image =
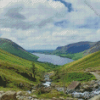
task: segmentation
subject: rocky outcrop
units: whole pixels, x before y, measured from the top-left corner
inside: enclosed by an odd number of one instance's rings
[[[79,88],[80,84],[80,82],[76,81],[72,82],[67,88],[67,92],[66,90],[67,93],[73,92],[75,89]]]
[[[8,91],[4,93],[4,91],[0,96],[0,100],[17,100],[16,97],[16,92],[12,91]]]
[[[100,95],[96,96],[90,99],[91,100],[100,100]]]

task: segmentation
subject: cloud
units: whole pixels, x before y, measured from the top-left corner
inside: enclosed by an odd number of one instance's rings
[[[69,8],[68,9],[68,13],[69,12],[73,11],[72,4],[67,2],[63,0],[53,0],[55,1],[59,1],[65,5],[65,7]]]
[[[0,11],[0,37],[7,38],[12,40],[20,45],[26,49],[56,49],[57,46],[59,46],[68,45],[66,44],[82,41],[98,41],[100,36],[100,23],[100,19],[98,15],[84,2],[86,0],[54,0],[56,1],[52,0],[4,0],[0,1]],[[99,5],[98,7],[99,2],[95,0],[89,0],[88,3],[89,1],[91,5],[94,4],[93,6],[96,10],[99,9]]]
[[[23,8],[17,8],[19,7],[15,8],[8,9],[5,15],[6,16],[10,17],[11,18],[24,20],[25,18],[26,17],[21,14],[20,15],[20,10]]]
[[[37,2],[36,2],[33,0],[28,0],[31,2],[29,2],[26,0],[25,2],[20,0],[20,4],[19,2],[14,2],[8,5],[4,8],[4,13],[2,14],[0,14],[4,17],[0,19],[0,22],[2,27],[13,28],[25,30],[26,29],[36,28],[40,28],[48,24],[49,23],[54,23],[52,22],[57,21],[65,17],[67,11],[63,4],[62,4],[59,2],[55,2],[51,0],[50,1],[46,1],[43,3],[42,1],[44,0],[41,0]],[[26,6],[26,1],[29,4],[27,5]]]

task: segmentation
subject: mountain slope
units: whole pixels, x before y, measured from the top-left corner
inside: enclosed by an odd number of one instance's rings
[[[100,50],[100,41],[97,41],[99,42],[95,42],[97,43],[89,49],[87,50],[86,50],[84,54],[88,54],[96,52]]]
[[[86,52],[83,50],[87,50],[96,44],[94,43],[96,42],[92,42],[82,41],[84,42],[80,42],[71,44],[65,46],[59,47],[54,51],[53,52],[52,54],[54,54],[58,55],[62,57],[66,57],[74,60],[77,60],[85,56],[84,52]]]
[[[43,66],[38,64],[39,63],[35,63],[35,65],[37,69],[36,77],[36,81],[34,81],[32,70],[31,71],[32,66],[32,62],[21,58],[17,56],[11,54],[7,52],[0,49],[0,89],[3,85],[3,87],[8,87],[13,89],[17,89],[19,88],[24,89],[28,89],[32,87],[32,85],[36,85],[35,84],[39,83],[42,78],[42,75],[46,70]]]
[[[71,44],[65,46],[59,47],[55,50],[58,52],[65,53],[69,53],[73,54],[74,53],[78,53],[88,49],[92,47],[95,43],[91,42],[83,41],[84,42],[80,42]]]
[[[28,52],[22,48],[22,47],[10,40],[2,38],[0,38],[0,48],[10,53],[25,59],[33,61],[36,61],[38,57],[37,57],[34,55]]]
[[[74,81],[72,80],[77,81],[89,81],[95,79],[95,77],[91,74],[88,72],[95,71],[100,71],[100,51],[93,53],[86,56],[81,59],[78,60],[70,63],[63,66],[59,69],[57,71],[53,77],[53,81],[54,79],[57,83],[57,84],[61,82],[63,82],[63,80],[66,80],[66,84],[68,82]]]

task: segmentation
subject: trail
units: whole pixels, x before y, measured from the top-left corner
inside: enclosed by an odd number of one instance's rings
[[[97,80],[100,80],[100,75],[96,72],[89,72],[92,74],[96,77]]]

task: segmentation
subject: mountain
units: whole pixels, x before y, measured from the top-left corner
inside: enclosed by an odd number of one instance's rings
[[[36,61],[38,57],[28,52],[20,46],[12,41],[8,39],[0,38],[0,48],[12,54],[20,57],[28,60],[35,61]]]
[[[56,52],[67,53],[71,53],[72,54],[81,52],[90,48],[96,43],[94,42],[82,41],[84,42],[80,42],[71,44],[65,46],[57,47]]]
[[[85,50],[87,50],[91,48],[91,47],[95,45],[95,42],[82,41],[82,42],[73,43],[65,46],[57,47],[57,49],[51,53],[54,54],[55,54],[62,57],[66,57],[74,60],[77,60],[85,56],[87,54],[85,53],[84,55]]]
[[[1,49],[0,50],[0,89],[1,87],[12,88],[9,90],[14,89],[27,89],[27,90],[31,88],[33,84],[34,85],[40,83],[40,79],[41,81],[42,77],[41,78],[42,74],[47,70],[44,67],[45,63],[44,65],[41,64],[40,66],[39,62],[37,63],[38,62],[34,62],[35,66],[37,69],[36,80],[38,81],[34,81],[34,77],[31,69],[32,67],[32,62],[28,60],[20,58],[20,57],[13,55]]]
[[[96,45],[93,45],[90,49],[86,50],[84,54],[88,54],[96,52],[100,50],[100,41],[99,41],[94,44]]]
[[[94,80],[92,79],[96,77],[93,77],[90,73],[90,72],[95,71],[100,71],[100,51],[93,53],[86,56],[76,61],[66,64],[60,68],[58,70],[54,76],[53,77],[53,81],[54,79],[57,84],[61,84],[61,81],[66,80],[67,83],[73,81],[73,80],[76,81],[87,81]]]

